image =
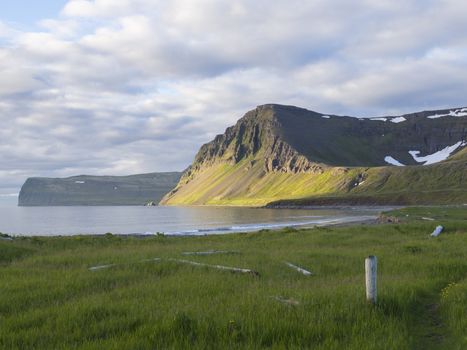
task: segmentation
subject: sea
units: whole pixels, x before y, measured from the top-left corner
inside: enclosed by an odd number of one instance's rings
[[[11,203],[7,204],[0,204],[0,232],[16,236],[50,236],[73,235],[92,235],[109,233],[120,234],[150,235],[160,233],[168,235],[200,235],[255,231],[265,229],[278,229],[288,227],[302,227],[321,226],[348,223],[375,219],[383,208],[379,207],[320,208],[306,209],[277,209],[234,207],[183,207],[161,206],[148,207],[142,206],[77,206],[55,207],[19,207]]]

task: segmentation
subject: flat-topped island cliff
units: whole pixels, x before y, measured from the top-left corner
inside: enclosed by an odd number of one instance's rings
[[[144,205],[151,202],[158,203],[163,196],[175,186],[181,175],[179,172],[168,172],[166,173],[154,173],[125,176],[92,176],[84,175],[65,178],[29,178],[21,188],[18,201],[18,206],[61,206],[84,205]]]

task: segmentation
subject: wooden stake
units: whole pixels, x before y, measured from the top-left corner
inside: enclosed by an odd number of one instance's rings
[[[377,256],[370,256],[365,259],[365,264],[366,286],[366,295],[367,301],[371,302],[372,304],[376,304],[377,298]]]

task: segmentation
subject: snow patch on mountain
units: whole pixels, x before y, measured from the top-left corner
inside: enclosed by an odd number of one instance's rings
[[[467,108],[461,108],[463,109],[452,110],[447,114],[436,114],[428,116],[426,117],[430,119],[435,119],[448,116],[459,117],[467,116]]]
[[[389,120],[394,123],[398,123],[406,121],[406,118],[402,117],[395,117],[397,118],[393,118]]]
[[[386,156],[384,159],[385,162],[392,165],[399,166],[405,166],[405,165],[401,163],[392,157],[390,156]]]
[[[414,159],[416,161],[425,165],[433,164],[447,159],[454,151],[460,147],[466,146],[464,141],[460,141],[455,144],[451,146],[448,146],[441,150],[429,155],[423,156],[419,156],[420,152],[415,150],[413,151],[409,151],[409,153]]]

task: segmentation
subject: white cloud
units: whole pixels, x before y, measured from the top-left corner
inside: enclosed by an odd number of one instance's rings
[[[0,20],[0,38],[8,38],[14,36],[16,33],[16,31],[10,26]]]
[[[137,11],[143,9],[138,4],[150,4],[152,1],[126,0],[70,0],[62,10],[62,14],[69,17],[82,17],[86,18],[91,17],[108,17],[110,18],[134,11]]]
[[[467,24],[464,18],[467,4],[461,0],[419,1],[370,1],[322,0],[307,2],[300,0],[255,1],[185,0],[70,0],[56,18],[42,19],[36,32],[22,32],[0,21],[0,159],[0,193],[14,193],[27,176],[66,176],[80,173],[97,174],[124,174],[185,168],[201,144],[208,141],[256,105],[272,102],[297,105],[332,114],[342,113],[368,116],[464,106],[467,87]]]
[[[70,20],[44,19],[39,22],[40,27],[47,31],[51,33],[55,36],[59,38],[73,38],[79,32],[80,28],[80,22],[76,20]]]
[[[92,1],[84,0],[72,0],[67,3],[62,12],[64,15],[72,17],[93,17],[97,15],[97,11],[96,6]]]

